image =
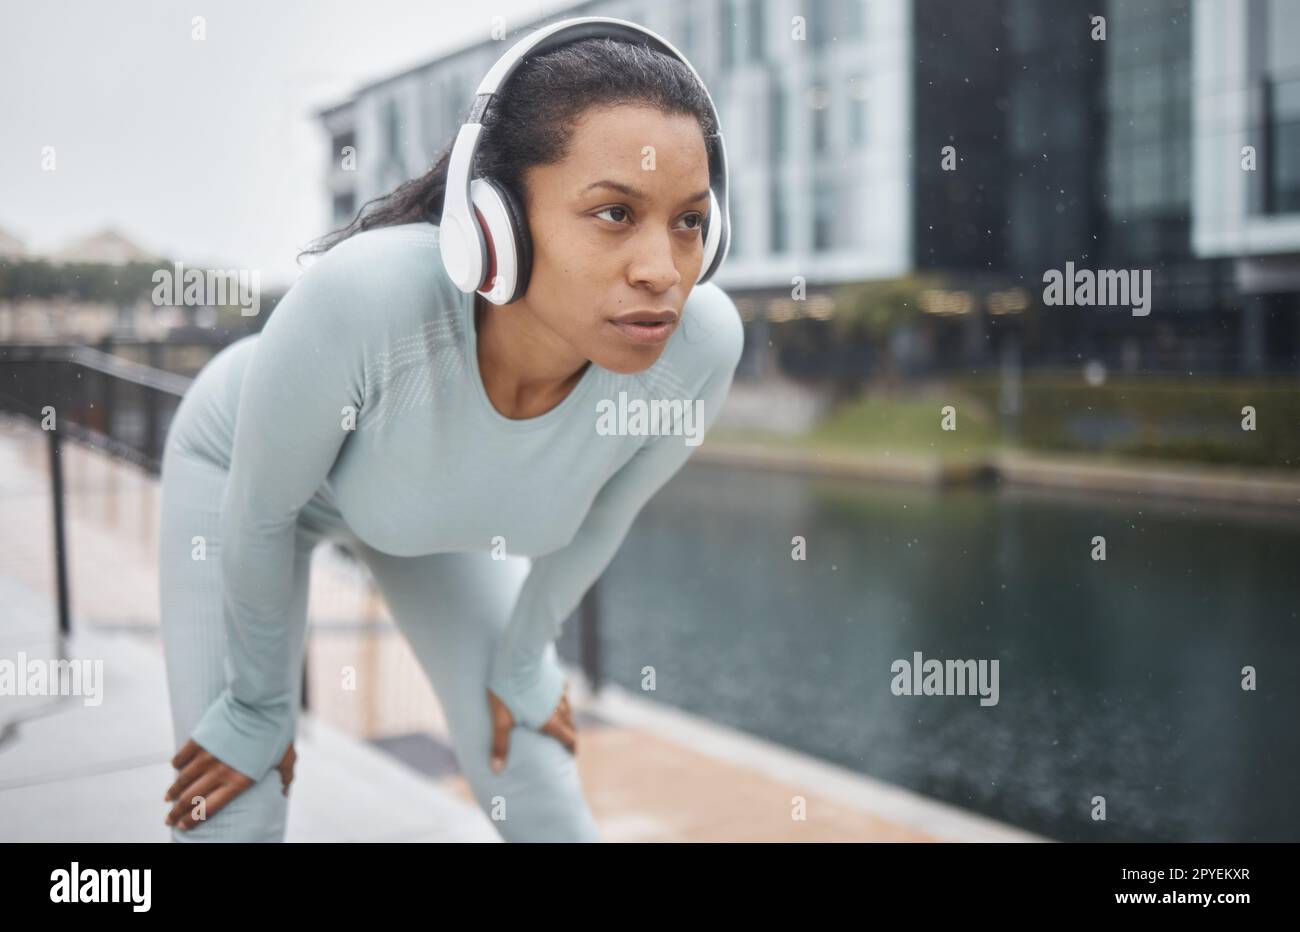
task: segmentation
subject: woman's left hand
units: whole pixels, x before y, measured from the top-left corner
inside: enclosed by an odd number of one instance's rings
[[[516,722],[507,705],[489,688],[488,695],[493,732],[491,748],[491,765],[494,772],[499,773],[504,769],[509,747],[509,734]],[[568,686],[566,682],[561,698],[555,710],[539,730],[540,733],[549,735],[560,741],[571,754],[576,754],[576,743],[577,731],[568,697]]]

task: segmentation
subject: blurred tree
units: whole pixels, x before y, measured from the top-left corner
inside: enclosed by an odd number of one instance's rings
[[[124,264],[90,263],[54,264],[45,259],[0,259],[0,300],[35,299],[58,297],[109,304],[130,304],[142,299],[150,299],[154,288],[152,277],[157,268],[171,269],[170,263],[134,262]]]
[[[911,274],[906,276],[846,284],[838,287],[834,292],[835,310],[831,322],[836,339],[843,344],[865,344],[871,348],[873,358],[881,361],[881,368],[871,376],[893,385],[906,368],[907,358],[899,358],[913,345],[922,316],[921,297],[925,291],[942,287],[941,281],[933,275]]]

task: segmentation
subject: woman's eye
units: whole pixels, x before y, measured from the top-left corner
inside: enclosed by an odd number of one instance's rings
[[[595,216],[601,216],[607,214],[617,213],[619,217],[609,217],[609,221],[620,224],[625,224],[629,212],[627,208],[620,206],[611,206],[597,211]],[[694,224],[686,227],[688,231],[694,231],[701,230],[705,219],[704,215],[698,212],[694,212],[685,216],[684,221],[695,220]]]
[[[603,209],[597,212],[596,217],[606,213],[615,211],[620,212],[623,214],[627,214],[627,209],[620,206],[611,206]],[[621,220],[613,219],[612,222],[619,223],[625,222]]]

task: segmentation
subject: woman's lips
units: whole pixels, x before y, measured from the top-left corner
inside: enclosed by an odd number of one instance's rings
[[[624,336],[633,342],[643,345],[654,345],[666,341],[671,334],[675,324],[670,321],[655,323],[625,323],[610,319],[611,324]]]

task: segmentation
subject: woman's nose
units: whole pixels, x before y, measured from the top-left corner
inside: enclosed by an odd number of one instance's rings
[[[671,239],[665,236],[650,236],[643,242],[638,244],[636,257],[631,270],[634,285],[644,283],[659,291],[666,290],[679,282],[681,277],[676,265],[673,247]]]

